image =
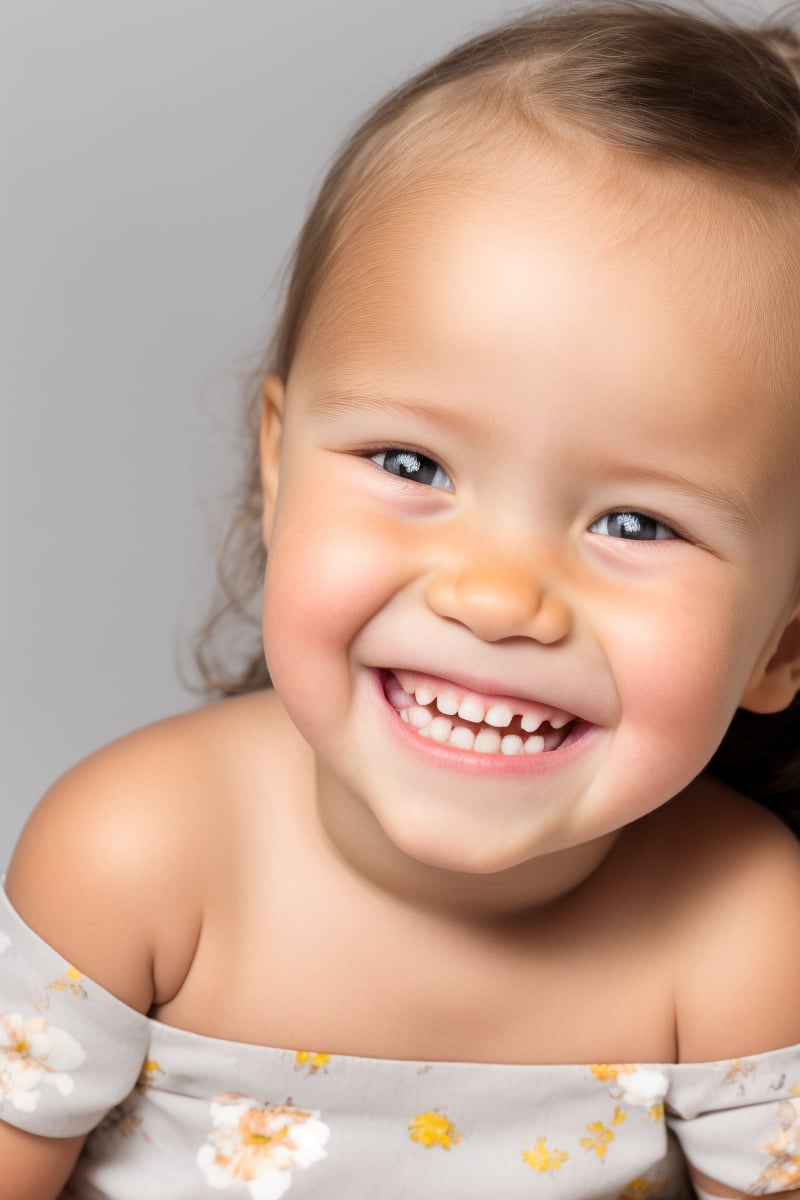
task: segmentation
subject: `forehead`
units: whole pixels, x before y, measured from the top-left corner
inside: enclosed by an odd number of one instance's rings
[[[464,395],[498,396],[505,389],[527,392],[535,403],[591,393],[604,396],[612,421],[615,395],[626,402],[638,391],[645,415],[677,416],[700,436],[710,436],[721,419],[756,424],[777,455],[786,447],[786,419],[797,428],[798,258],[778,219],[758,197],[733,196],[676,172],[637,171],[609,159],[603,169],[549,157],[515,164],[512,169],[454,173],[447,180],[421,174],[376,212],[368,213],[342,246],[309,315],[297,353],[299,373],[318,382],[407,382],[423,388],[449,386]]]

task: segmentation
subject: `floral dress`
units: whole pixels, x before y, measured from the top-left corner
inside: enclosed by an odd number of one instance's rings
[[[220,1040],[164,1025],[133,1010],[72,967],[22,921],[0,889],[0,1118],[24,1130],[53,1137],[90,1133],[62,1200],[199,1200],[226,1192],[243,1200],[401,1200],[529,1200],[532,1196],[558,1200],[680,1200],[693,1196],[686,1165],[747,1195],[770,1195],[800,1187],[800,1045],[730,1061],[707,1063],[597,1063],[582,1065],[520,1065],[379,1059],[329,1054],[322,1048],[281,1049]]]

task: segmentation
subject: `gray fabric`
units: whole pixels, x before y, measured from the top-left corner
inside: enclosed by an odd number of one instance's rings
[[[93,1130],[64,1195],[75,1200],[114,1200],[145,1196],[150,1200],[200,1200],[227,1191],[252,1199],[380,1200],[469,1200],[494,1196],[515,1200],[545,1193],[554,1200],[638,1200],[643,1196],[680,1200],[693,1196],[686,1174],[687,1159],[703,1174],[754,1196],[800,1187],[800,1045],[731,1062],[680,1064],[507,1065],[372,1059],[228,1042],[176,1029],[137,1013],[75,970],[21,921],[2,892],[0,896],[0,1118],[31,1132],[58,1136]]]

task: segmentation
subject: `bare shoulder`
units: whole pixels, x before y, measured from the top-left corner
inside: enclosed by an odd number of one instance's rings
[[[800,841],[782,821],[763,806],[709,778],[702,778],[676,800],[665,822],[665,849],[670,862],[666,900],[675,909],[676,1017],[680,1061],[715,1061],[755,1054],[800,1043],[800,957],[791,951],[800,903]]]
[[[8,870],[6,885],[9,898],[24,920],[73,964],[127,1003],[143,1011],[169,998],[180,985],[192,960],[199,936],[208,889],[224,867],[228,850],[236,835],[238,802],[247,776],[270,758],[264,747],[278,742],[281,719],[273,698],[264,692],[216,703],[154,723],[110,743],[73,766],[48,789],[24,829]]]

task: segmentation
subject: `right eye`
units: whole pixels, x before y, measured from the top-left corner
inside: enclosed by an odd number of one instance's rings
[[[369,456],[371,460],[388,473],[418,483],[453,492],[454,488],[446,473],[434,460],[416,451],[398,447],[391,447],[375,452]]]

